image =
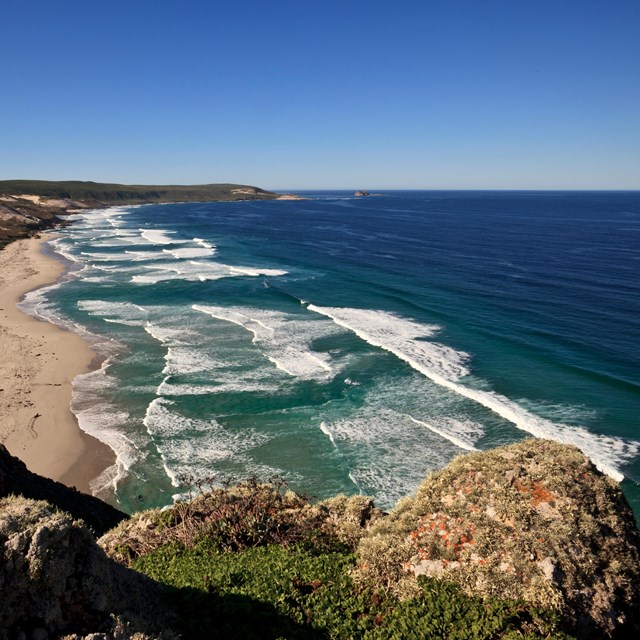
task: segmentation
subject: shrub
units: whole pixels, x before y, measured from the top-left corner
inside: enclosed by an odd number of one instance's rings
[[[301,545],[317,553],[324,551],[354,549],[365,530],[382,512],[374,508],[371,498],[341,496],[313,505],[303,497],[288,490],[283,480],[275,479],[267,483],[260,483],[253,478],[232,486],[214,487],[207,485],[208,481],[199,482],[197,494],[177,503],[169,509],[145,511],[122,523],[100,539],[99,543],[111,557],[128,566],[137,558],[167,544],[176,543],[190,548],[203,541],[210,547],[223,551],[235,551],[272,544]]]

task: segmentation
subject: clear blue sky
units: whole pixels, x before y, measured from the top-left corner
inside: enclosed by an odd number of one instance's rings
[[[640,188],[640,0],[535,0],[342,1],[88,0],[3,0],[0,6],[0,178],[81,179],[135,183],[242,182],[275,189],[342,188]]]

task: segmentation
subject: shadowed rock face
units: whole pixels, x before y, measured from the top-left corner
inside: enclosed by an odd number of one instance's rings
[[[143,576],[123,567],[106,557],[84,524],[42,502],[19,497],[0,498],[0,640],[51,638],[69,634],[110,631],[114,625],[114,616],[119,616],[132,631],[118,637],[146,637],[134,635],[140,619],[159,621],[153,607],[160,597],[160,587]]]
[[[601,474],[577,448],[541,440],[530,440],[508,447],[459,457],[446,468],[429,476],[414,496],[400,502],[390,516],[376,526],[360,541],[360,575],[402,595],[417,591],[416,575],[424,575],[458,583],[467,593],[487,596],[510,597],[559,611],[581,638],[626,637],[640,629],[640,537],[630,508],[616,483]]]
[[[45,500],[59,509],[65,511],[82,520],[91,528],[97,538],[129,516],[94,497],[70,488],[60,483],[43,477],[29,471],[23,462],[10,454],[4,445],[0,445],[0,497],[12,495],[19,495],[36,500]]]

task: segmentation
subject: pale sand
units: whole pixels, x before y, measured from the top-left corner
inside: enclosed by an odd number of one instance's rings
[[[15,305],[26,292],[56,282],[65,269],[62,262],[42,253],[42,246],[47,236],[16,241],[0,251],[0,440],[12,454],[23,460],[31,471],[75,487],[89,493],[89,483],[116,460],[110,448],[82,431],[70,409],[71,383],[75,376],[90,370],[95,354],[80,336],[48,322],[39,320],[20,311]]]

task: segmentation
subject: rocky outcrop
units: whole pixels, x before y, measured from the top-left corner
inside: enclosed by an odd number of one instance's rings
[[[161,590],[157,584],[137,573],[120,566],[105,555],[83,523],[41,501],[35,501],[20,497],[0,498],[0,633],[0,640],[44,640],[65,636],[81,638],[93,633],[100,634],[92,638],[143,638],[149,620],[157,627],[164,626],[161,615],[157,611]]]
[[[100,536],[126,519],[128,515],[92,496],[85,494],[54,481],[43,477],[29,471],[23,462],[9,453],[5,446],[0,444],[0,497],[5,497],[11,495],[19,495],[36,500],[44,500],[58,508],[71,514],[76,518],[81,519],[92,529],[96,536]]]
[[[0,248],[16,239],[27,237],[41,230],[50,228],[62,222],[60,215],[65,213],[68,208],[65,204],[59,205],[44,206],[27,198],[16,196],[0,196]]]
[[[163,638],[171,638],[171,624],[152,606],[163,601],[161,587],[126,567],[136,559],[169,544],[191,548],[206,538],[209,547],[218,551],[236,551],[269,544],[298,545],[323,553],[338,548],[356,549],[358,565],[353,577],[367,588],[382,588],[401,597],[417,595],[426,584],[421,576],[458,584],[468,595],[525,601],[528,611],[538,608],[556,610],[565,627],[579,638],[635,638],[640,630],[640,536],[632,513],[617,484],[599,472],[577,448],[543,440],[532,440],[490,451],[461,456],[444,469],[429,475],[413,497],[403,499],[388,516],[375,508],[370,498],[339,496],[314,505],[277,483],[264,484],[251,480],[229,488],[209,488],[208,492],[167,509],[144,512],[124,521],[100,539],[101,549],[83,523],[47,504],[20,497],[0,498],[0,639],[143,640],[164,630]],[[21,471],[11,476],[14,482],[28,477]],[[0,478],[6,485],[6,462]],[[5,451],[2,460],[16,463]]]
[[[457,583],[469,594],[521,599],[530,604],[557,610],[580,638],[629,637],[640,629],[640,539],[633,515],[617,484],[599,472],[577,448],[543,440],[530,440],[509,447],[463,456],[427,478],[414,497],[401,501],[393,512],[362,539],[359,548],[359,578],[404,595],[420,590],[416,577],[422,575]]]

